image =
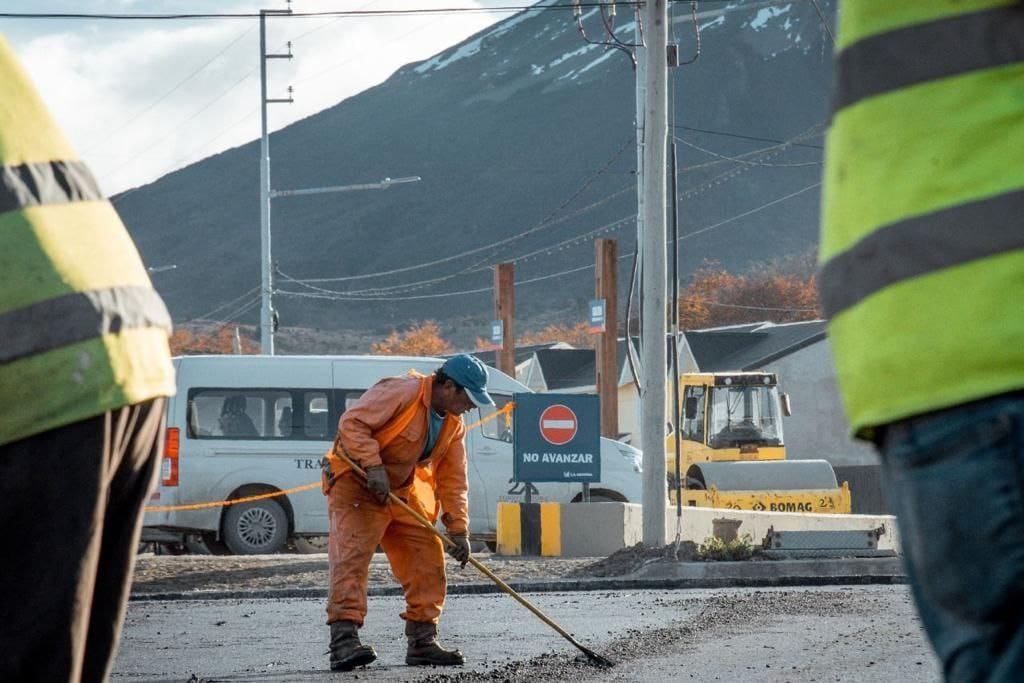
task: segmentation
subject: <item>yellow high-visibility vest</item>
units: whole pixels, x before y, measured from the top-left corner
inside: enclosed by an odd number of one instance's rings
[[[0,445],[149,399],[174,394],[174,374],[168,347],[170,318],[160,296],[153,289],[136,248],[111,204],[105,199],[88,169],[76,156],[50,116],[5,40],[0,36]]]
[[[841,6],[833,118],[826,149],[820,289],[836,360],[838,381],[853,430],[859,437],[872,438],[874,426],[1024,387],[1024,3],[1011,0],[849,0]]]

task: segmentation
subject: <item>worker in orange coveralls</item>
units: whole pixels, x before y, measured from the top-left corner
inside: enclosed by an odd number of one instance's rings
[[[465,567],[470,555],[468,532],[467,468],[462,414],[477,406],[494,405],[486,389],[487,369],[477,358],[464,354],[450,358],[433,375],[383,378],[342,415],[335,444],[325,460],[325,483],[330,515],[329,549],[330,587],[326,618],[330,628],[330,669],[346,671],[376,660],[375,649],[360,642],[358,632],[366,616],[369,563],[379,543],[405,593],[406,609],[401,613],[408,642],[407,665],[463,665],[462,652],[443,648],[437,641],[437,626],[447,594],[443,542],[398,505],[388,504],[389,493],[394,493],[433,522],[440,506],[442,521],[455,544],[448,552]],[[340,450],[368,473],[365,481],[334,453]]]

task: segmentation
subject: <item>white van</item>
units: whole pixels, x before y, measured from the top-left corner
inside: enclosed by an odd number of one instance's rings
[[[445,359],[395,356],[287,356],[221,355],[176,357],[177,394],[168,404],[166,449],[159,488],[153,493],[149,506],[172,506],[229,500],[289,489],[319,481],[321,459],[334,439],[339,417],[362,393],[383,377],[404,375],[411,370],[431,374]],[[328,531],[327,502],[319,487],[236,505],[189,510],[146,512],[142,541],[180,545],[188,539],[200,539],[209,551],[245,554],[273,553],[284,549],[290,539],[301,551],[319,550]],[[513,446],[502,416],[467,433],[470,527],[476,539],[493,541],[497,500],[518,500],[520,495],[511,493]],[[641,498],[640,451],[627,444],[601,438],[601,482],[591,484],[591,501],[639,502]],[[517,392],[529,392],[527,387],[494,368],[488,368],[488,389],[498,406],[473,410],[465,416],[467,425],[500,409]],[[538,500],[576,503],[582,499],[580,484],[537,483]]]

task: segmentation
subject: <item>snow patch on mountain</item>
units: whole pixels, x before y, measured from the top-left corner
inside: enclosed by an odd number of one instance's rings
[[[474,55],[480,52],[482,37],[463,44],[446,56],[442,53],[421,64],[413,69],[418,73],[423,74],[429,71],[438,71],[448,66],[457,61]]]
[[[786,13],[793,7],[791,3],[781,7],[768,7],[760,9],[755,17],[748,23],[749,27],[756,31],[759,31],[766,27],[769,21],[774,18],[782,15]]]

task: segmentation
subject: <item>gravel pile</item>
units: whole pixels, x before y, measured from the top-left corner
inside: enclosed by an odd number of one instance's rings
[[[698,560],[697,547],[693,542],[686,541],[679,544],[678,549],[675,543],[657,547],[638,543],[630,547],[622,549],[607,557],[572,570],[565,575],[570,578],[585,578],[626,576],[649,564],[660,562],[690,562]]]

